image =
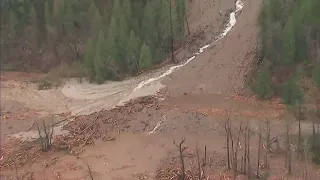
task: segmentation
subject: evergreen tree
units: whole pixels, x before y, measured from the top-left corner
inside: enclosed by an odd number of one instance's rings
[[[98,84],[102,84],[104,82],[103,71],[104,71],[103,67],[99,66],[102,65],[102,58],[99,52],[97,50],[94,61],[95,75],[95,80]]]
[[[317,64],[314,70],[313,71],[313,78],[316,85],[319,90],[320,88],[320,64]]]
[[[136,35],[141,39],[145,38],[142,29],[143,20],[144,12],[144,5],[142,1],[134,1],[136,2],[132,3],[132,14],[131,25],[131,29],[133,29],[134,30]]]
[[[117,25],[119,25],[120,18],[122,13],[121,9],[120,2],[119,0],[115,0],[113,4],[113,6],[112,17],[116,18]]]
[[[261,72],[258,77],[255,83],[253,91],[254,90],[260,97],[261,98],[265,98],[267,99],[272,97],[273,95],[273,90],[271,86],[272,85],[271,76],[270,69],[269,71],[270,64],[269,62],[265,60],[264,63],[263,68],[262,66]]]
[[[103,83],[104,77],[104,73],[105,63],[103,59],[104,58],[103,55],[104,50],[103,47],[105,41],[104,34],[102,30],[100,30],[96,44],[95,55],[94,61],[93,63],[95,71],[95,73],[96,77],[95,77],[97,82],[99,83]]]
[[[31,6],[30,14],[32,27],[33,31],[33,36],[34,42],[37,47],[41,46],[40,45],[39,30],[37,25],[37,23],[38,25],[36,12],[34,6]]]
[[[105,54],[108,61],[115,58],[117,54],[116,39],[117,41],[117,26],[115,17],[112,17],[111,20],[109,27],[108,33],[107,40],[105,44],[105,50],[106,54]]]
[[[174,58],[174,48],[173,46],[174,42],[173,38],[174,34],[173,28],[174,16],[175,18],[174,14],[176,13],[173,12],[172,3],[171,3],[172,1],[170,0],[169,4],[170,4],[169,8],[170,16],[170,39],[171,43],[170,41],[171,47],[171,58],[173,62],[176,62]]]
[[[51,24],[52,18],[52,6],[51,2],[53,1],[46,1],[45,4],[45,14],[46,24],[49,25]]]
[[[139,64],[140,69],[146,69],[151,67],[152,65],[152,57],[149,47],[145,44],[147,43],[144,43],[141,48],[141,50]]]
[[[132,15],[131,4],[131,0],[124,0],[123,5],[123,9],[127,23],[128,23],[128,27],[132,27],[131,26],[130,22],[131,24]]]
[[[88,10],[88,14],[89,18],[87,19],[94,19],[96,14],[96,10],[97,12],[98,10],[96,7],[94,2],[91,2],[90,6]]]
[[[177,34],[180,38],[181,39],[184,35],[185,15],[185,0],[177,0],[176,3],[176,20],[177,30]]]
[[[180,14],[176,11],[178,11],[177,5],[177,3],[175,7],[173,6],[171,2],[173,0],[170,0],[171,13],[171,17],[173,32],[173,36],[176,38],[180,38],[180,36],[181,32],[179,30],[181,26],[179,21],[180,17],[179,18]]]
[[[291,64],[294,62],[295,58],[296,51],[295,42],[295,41],[294,22],[292,17],[290,17],[284,28],[284,37],[282,51],[282,56],[286,64]]]
[[[132,74],[137,73],[139,64],[140,49],[141,43],[139,37],[136,36],[133,30],[131,30],[130,35],[128,42],[127,51],[127,63],[129,71]]]
[[[9,30],[10,36],[11,38],[15,38],[16,36],[17,31],[16,28],[18,21],[16,16],[14,12],[12,11],[10,11],[9,14]]]
[[[155,23],[153,7],[152,8],[151,3],[147,2],[147,3],[144,10],[144,15],[143,20],[142,29],[144,36],[144,41],[148,41],[148,42],[154,38],[155,36],[155,26],[154,21]]]
[[[124,14],[121,14],[120,17],[119,23],[119,27],[120,31],[123,31],[123,34],[119,35],[120,37],[118,38],[121,38],[121,35],[125,35],[126,36],[126,40],[127,40],[130,32],[130,30],[128,26],[128,23],[127,22]]]
[[[99,9],[96,9],[93,21],[92,22],[92,26],[93,34],[99,35],[98,34],[103,27],[103,22],[102,17],[99,11],[97,10]]]
[[[151,55],[153,56],[156,50],[157,44],[157,43],[155,40],[157,39],[155,22],[154,15],[154,8],[149,1],[146,5],[145,7],[144,16],[143,20],[142,29],[144,37],[143,38],[145,43],[149,46]]]
[[[157,28],[159,32],[159,35],[161,39],[160,45],[161,44],[167,52],[170,52],[170,11],[170,7],[169,0],[163,0],[161,4],[161,9],[160,24]]]
[[[84,56],[84,63],[85,67],[89,73],[91,77],[93,76],[95,71],[93,63],[95,58],[95,52],[94,47],[93,40],[94,39],[90,38],[89,39],[87,42],[87,43]]]
[[[125,59],[126,57],[128,38],[129,40],[129,35],[127,23],[126,19],[124,14],[122,14],[120,18],[119,28],[120,32],[119,36],[117,50],[118,48],[118,58],[117,60],[120,66],[126,73],[128,66]]]
[[[297,80],[294,78],[290,78],[285,85],[284,90],[284,97],[283,97],[285,104],[287,104],[288,107],[292,109],[296,107],[299,103],[302,103],[303,99],[303,93],[297,85]]]

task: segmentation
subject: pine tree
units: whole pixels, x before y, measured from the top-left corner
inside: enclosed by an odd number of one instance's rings
[[[283,59],[286,64],[292,64],[295,60],[296,49],[295,44],[295,36],[294,21],[292,17],[290,17],[284,28],[284,37],[282,49],[282,55]]]
[[[263,68],[262,66],[261,72],[258,77],[256,83],[255,81],[254,89],[253,89],[260,97],[261,98],[265,98],[267,99],[272,97],[273,95],[273,90],[271,86],[272,85],[271,76],[269,68],[270,64],[266,59],[264,62]]]
[[[139,37],[136,36],[133,30],[131,30],[130,35],[128,42],[127,51],[127,58],[126,58],[129,71],[132,74],[137,73],[139,67],[139,63],[140,49],[141,43]]]
[[[320,64],[318,64],[314,67],[316,68],[313,70],[313,79],[318,89],[320,89]]]
[[[158,27],[157,28],[159,32],[159,36],[162,38],[162,42],[160,42],[163,47],[164,47],[167,52],[170,52],[170,11],[170,7],[169,0],[163,0],[161,4],[161,11],[160,22],[160,26]]]
[[[16,27],[18,22],[17,19],[17,18],[14,12],[12,11],[10,11],[9,14],[9,30],[10,36],[11,38],[15,38],[17,33]]]
[[[102,59],[100,54],[98,51],[95,56],[94,62],[95,74],[95,80],[98,84],[102,84],[104,81],[103,73],[103,69],[98,65],[101,64]]]
[[[127,23],[126,19],[124,14],[122,14],[120,18],[119,29],[119,38],[117,44],[118,53],[117,60],[119,64],[119,65],[126,73],[128,65],[126,63],[126,59],[125,61],[126,56],[128,39],[129,39],[129,35]]]
[[[105,63],[103,59],[103,52],[104,52],[103,48],[104,42],[105,44],[104,34],[102,30],[100,30],[96,44],[95,54],[95,58],[93,63],[94,65],[95,73],[96,77],[96,81],[99,83],[103,83],[104,77],[104,71]]]
[[[132,0],[124,0],[123,5],[123,9],[127,23],[128,23],[128,27],[131,27],[131,23],[130,25],[132,17],[131,1]]]
[[[111,21],[109,27],[107,39],[105,45],[105,49],[107,61],[108,61],[115,58],[117,54],[117,50],[118,50],[116,46],[117,34],[118,33],[117,30],[118,29],[117,26],[115,17],[112,16]]]
[[[120,17],[119,26],[118,30],[119,28],[121,33],[122,30],[122,34],[118,36],[120,37],[118,38],[122,38],[121,35],[125,35],[126,36],[126,40],[127,40],[130,32],[130,30],[128,26],[128,23],[127,22],[124,14],[121,14]],[[125,41],[124,43],[126,43]],[[122,43],[121,45],[123,45]]]
[[[144,69],[150,68],[152,65],[152,57],[149,47],[145,44],[147,43],[144,43],[141,48],[140,58],[139,62],[139,66],[141,70]]]
[[[87,42],[87,43],[84,56],[84,63],[85,67],[89,73],[91,77],[94,75],[94,71],[95,71],[93,63],[95,58],[95,52],[94,48],[93,39],[91,38],[89,38]]]
[[[94,19],[96,14],[96,11],[98,11],[96,7],[94,2],[91,2],[90,6],[88,10],[88,14],[89,18],[87,19]]]
[[[185,0],[177,0],[176,3],[176,16],[177,34],[180,38],[180,41],[181,39],[184,34],[184,26],[185,10]]]
[[[46,1],[45,4],[45,15],[46,23],[47,25],[51,24],[52,18],[52,1]]]
[[[36,12],[34,6],[31,6],[30,14],[32,27],[33,31],[33,36],[34,42],[37,47],[41,46],[40,45],[39,30],[37,25],[37,23],[38,25]]]
[[[154,10],[150,2],[148,1],[146,5],[144,10],[144,14],[142,28],[143,33],[144,37],[144,41],[148,43],[149,45],[153,43],[156,38],[156,31],[154,21],[155,23],[154,14]],[[154,49],[151,49],[151,51],[154,51]]]
[[[179,20],[180,18],[179,19],[180,14],[177,12],[178,10],[177,6],[173,6],[173,5],[170,1],[171,13],[171,18],[172,22],[173,34],[174,38],[178,38],[180,37],[180,33],[181,33],[179,30],[180,26],[181,28]],[[169,0],[171,1],[173,0]]]
[[[119,0],[115,0],[113,4],[112,18],[113,16],[116,20],[118,26],[119,24],[120,18],[122,14],[120,3],[120,2]]]
[[[284,96],[283,98],[285,103],[290,109],[294,109],[300,102],[300,105],[303,101],[304,97],[303,93],[297,85],[297,79],[295,78],[290,78],[285,85],[284,90]]]
[[[144,12],[144,5],[142,1],[134,1],[136,2],[132,3],[132,14],[131,25],[131,29],[133,29],[134,30],[136,35],[141,39],[145,38],[144,37],[142,25],[142,23]]]
[[[170,19],[170,37],[171,43],[170,41],[171,47],[171,57],[173,62],[176,62],[174,58],[174,48],[173,46],[174,42],[173,35],[174,37],[173,25],[175,14],[174,16],[175,12],[174,14],[172,6],[172,1],[170,0],[169,4],[170,6],[169,5]]]
[[[102,17],[99,11],[97,10],[99,9],[96,9],[93,21],[92,22],[92,26],[93,34],[99,35],[98,34],[103,27],[103,22]]]

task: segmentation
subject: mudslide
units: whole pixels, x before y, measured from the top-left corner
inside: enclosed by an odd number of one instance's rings
[[[242,11],[240,11],[240,6],[242,10],[242,3],[237,0],[237,6],[238,8],[234,14],[231,13],[230,22],[237,23],[234,27],[230,26],[225,29],[223,35],[227,35],[227,37],[220,39],[210,46],[208,50],[197,56],[196,59],[167,78],[162,82],[168,87],[169,93],[173,96],[179,96],[186,93],[192,93],[197,94],[201,93],[218,94],[225,94],[240,93],[244,86],[246,77],[254,61],[255,51],[257,43],[257,38],[258,28],[256,23],[260,7],[262,0],[256,0],[254,1],[248,0],[244,2],[244,6]],[[231,16],[237,16],[236,20]]]
[[[85,81],[81,83],[74,79],[68,80],[62,88],[54,89],[43,91],[38,91],[35,86],[21,82],[17,85],[15,81],[2,82],[3,86],[14,86],[19,88],[5,88],[2,90],[3,98],[3,108],[8,105],[17,103],[21,105],[38,111],[43,116],[62,113],[66,113],[72,115],[86,115],[104,109],[109,109],[116,106],[121,105],[130,100],[138,97],[152,95],[156,94],[161,88],[168,87],[172,94],[187,93],[200,90],[202,91],[217,90],[214,91],[230,89],[230,85],[241,84],[237,78],[243,78],[236,72],[243,69],[239,64],[243,65],[245,57],[243,56],[251,47],[250,43],[244,50],[240,44],[247,42],[249,33],[254,37],[254,33],[247,31],[240,39],[239,34],[235,34],[232,30],[236,24],[238,16],[242,22],[239,23],[241,27],[238,27],[239,31],[249,28],[252,24],[247,24],[243,28],[244,21],[250,17],[255,17],[257,12],[253,9],[243,15],[239,16],[242,11],[245,2],[239,0],[234,4],[233,0],[225,1],[207,1],[191,2],[190,19],[190,27],[191,31],[196,31],[203,28],[205,32],[204,42],[210,42],[204,45],[195,52],[191,53],[184,51],[177,54],[177,57],[182,57],[189,56],[189,58],[181,60],[181,64],[169,67],[165,67],[143,75],[125,80],[121,82],[107,82],[101,85],[90,84],[89,82]],[[221,25],[223,29],[218,35],[212,36],[218,32],[216,27]],[[223,13],[227,18],[227,24],[222,25]],[[216,26],[215,30],[211,30],[211,26]],[[229,14],[227,14],[230,9],[235,9]],[[260,5],[255,0],[256,6]],[[212,57],[212,53],[218,54]],[[250,22],[256,19],[249,19]],[[238,36],[236,40],[234,36]],[[200,26],[199,22],[203,23]]]
[[[223,72],[219,72],[221,69],[217,68],[215,64],[221,61],[218,56],[212,64],[212,60],[207,60],[207,55],[217,50],[215,46],[222,46],[224,39],[231,31],[237,22],[237,17],[241,12],[244,6],[243,1],[237,0],[235,6],[235,10],[229,14],[229,20],[221,34],[211,40],[211,42],[198,49],[198,51],[193,53],[192,56],[178,65],[164,68],[144,75],[119,82],[108,82],[102,85],[93,85],[86,82],[80,84],[75,81],[69,81],[61,90],[66,97],[73,99],[86,101],[86,105],[73,106],[70,109],[73,115],[88,114],[95,112],[102,108],[107,109],[117,106],[122,105],[132,99],[143,96],[154,95],[162,88],[167,87],[170,89],[175,88],[180,84],[184,90],[184,91],[177,89],[175,90],[183,93],[190,91],[190,87],[205,86],[203,84],[212,84],[207,81],[213,78],[209,77],[214,68],[217,74],[229,76],[239,76],[239,74],[233,74],[229,75],[225,72],[237,73],[236,69],[239,63],[243,64],[243,59],[246,57],[237,57],[237,59],[233,59],[233,57],[225,57],[228,61],[223,60],[224,66]],[[197,86],[189,82],[185,82],[185,79],[191,80],[197,78]],[[221,83],[233,84],[222,79]],[[249,16],[255,16],[255,11],[250,14],[246,14]],[[164,81],[165,85],[162,84],[162,80],[169,76],[171,76]],[[207,75],[199,74],[199,69]],[[229,51],[229,49],[225,47],[225,52]],[[239,50],[234,52],[239,54]],[[218,88],[222,85],[217,84]],[[241,55],[246,52],[240,52]],[[237,84],[243,85],[242,82]],[[205,65],[206,69],[202,69]],[[196,77],[192,79],[190,76]],[[247,38],[245,35],[243,39]],[[227,53],[229,55],[234,53]],[[200,84],[198,81],[201,79]],[[221,56],[225,56],[223,53]],[[183,72],[188,72],[187,74]]]
[[[237,92],[243,88],[245,77],[253,60],[257,31],[256,22],[261,0],[251,1],[252,0],[240,1],[226,0],[228,1],[194,1],[190,2],[190,13],[189,17],[191,33],[199,30],[203,30],[205,35],[202,43],[202,47],[192,53],[186,51],[186,49],[193,49],[195,45],[191,44],[176,55],[181,58],[188,56],[185,60],[181,59],[181,64],[162,68],[136,77],[127,79],[121,82],[107,82],[101,85],[97,85],[84,81],[80,83],[74,79],[67,80],[62,88],[38,91],[34,85],[21,81],[2,81],[2,99],[1,103],[2,113],[5,113],[5,118],[14,119],[26,119],[30,118],[30,114],[44,117],[62,113],[68,116],[72,116],[87,115],[98,111],[102,109],[109,109],[123,104],[133,99],[144,96],[155,95],[159,90],[164,88],[168,90],[170,97],[179,97],[184,100],[186,94],[220,94],[229,95]],[[19,116],[14,116],[15,111],[20,112]],[[15,110],[10,107],[20,107]],[[221,26],[221,30],[217,31],[219,26]],[[34,115],[32,119],[37,119]],[[227,20],[227,24],[223,19]]]
[[[103,108],[108,109],[122,104],[130,100],[138,97],[156,94],[162,88],[167,87],[170,95],[177,96],[192,93],[201,93],[228,94],[235,93],[243,89],[245,77],[247,74],[253,61],[254,55],[253,51],[256,45],[257,28],[255,24],[257,17],[261,0],[244,2],[237,0],[235,4],[235,10],[229,14],[228,22],[221,33],[212,39],[211,42],[200,48],[181,64],[161,69],[146,75],[121,82],[112,82],[97,86],[85,83],[83,84],[72,83],[67,83],[62,90],[65,96],[74,99],[91,99],[87,105],[72,109],[72,114],[88,114]],[[242,13],[244,7],[244,3],[248,3],[251,8]]]
[[[178,155],[177,147],[173,142],[186,138],[186,144],[187,164],[191,166],[191,160],[196,157],[195,153],[200,147],[200,152],[205,152],[204,147],[208,149],[208,158],[213,160],[210,168],[206,172],[210,179],[223,179],[213,177],[226,171],[219,165],[225,163],[225,134],[222,122],[225,117],[225,109],[232,109],[232,120],[236,123],[242,120],[252,120],[252,131],[258,129],[259,123],[265,120],[267,111],[271,120],[280,119],[284,109],[278,102],[262,104],[253,98],[238,96],[244,88],[246,77],[255,59],[255,52],[258,29],[256,24],[259,10],[262,0],[190,0],[189,24],[191,32],[204,31],[204,36],[190,44],[176,54],[181,63],[177,65],[172,65],[119,82],[106,82],[101,85],[90,84],[87,80],[80,83],[74,79],[67,80],[63,87],[42,91],[38,91],[34,85],[26,83],[20,80],[11,80],[1,81],[2,103],[1,108],[9,112],[13,109],[19,112],[27,107],[31,110],[37,110],[36,114],[44,117],[65,112],[67,117],[74,116],[67,124],[59,124],[54,131],[54,135],[64,134],[55,139],[55,147],[61,149],[56,152],[43,153],[28,144],[21,144],[29,148],[23,151],[22,166],[18,171],[25,173],[31,172],[34,179],[41,179],[45,176],[49,179],[65,179],[69,180],[84,179],[90,179],[88,167],[92,170],[93,179],[123,179],[127,180],[154,179],[177,179],[171,175],[176,175],[178,171],[172,172],[167,172],[165,166],[170,170],[177,170],[175,166],[165,164],[171,159],[177,159]],[[33,116],[13,116],[1,122],[1,133],[13,134],[14,137],[22,137],[26,140],[31,138],[35,139],[38,135],[35,127],[30,126],[37,117]],[[5,177],[15,177],[15,170],[7,163],[9,154],[17,147],[14,143],[8,143],[4,146],[7,150],[0,159],[0,165],[6,168],[3,173]],[[272,121],[272,136],[281,136],[285,127],[281,121]],[[282,167],[273,167],[283,175]],[[135,99],[124,106],[113,108],[124,104]],[[108,111],[99,111],[103,109],[112,109]],[[253,140],[251,146],[256,146]],[[25,134],[26,129],[31,130]]]

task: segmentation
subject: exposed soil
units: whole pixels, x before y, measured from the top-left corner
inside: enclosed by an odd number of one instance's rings
[[[283,139],[286,120],[291,118],[278,98],[268,102],[260,101],[255,98],[242,95],[247,75],[254,63],[257,40],[257,32],[256,21],[262,0],[246,0],[242,11],[237,14],[237,23],[225,38],[218,41],[187,64],[163,79],[156,78],[167,71],[168,67],[144,73],[137,77],[125,79],[121,82],[109,82],[102,85],[89,84],[85,81],[80,83],[73,79],[66,81],[63,87],[40,91],[29,81],[43,75],[19,73],[1,73],[1,156],[0,163],[2,179],[62,179],[66,180],[91,179],[90,173],[94,179],[118,179],[128,180],[157,179],[161,180],[176,179],[181,173],[178,149],[173,142],[178,143],[185,137],[184,154],[188,179],[197,179],[197,146],[201,163],[204,156],[204,147],[206,147],[206,165],[202,169],[202,179],[226,179],[232,177],[226,170],[226,156],[225,133],[223,122],[226,117],[226,110],[231,110],[231,118],[235,128],[245,120],[250,120],[252,130],[251,153],[257,154],[257,135],[258,129],[266,118],[271,120],[271,137],[278,137],[281,149],[284,150]],[[235,0],[196,1],[192,0],[190,4],[189,20],[191,32],[200,35],[176,53],[177,58],[182,60],[191,57],[198,48],[212,41],[220,33],[229,13],[235,10]],[[43,121],[55,124],[53,146],[49,152],[42,152],[37,135],[37,129],[34,123]],[[283,151],[276,150],[270,156],[270,179],[284,179],[287,175],[284,168]],[[303,162],[294,157],[293,175],[289,179],[299,179],[305,168]],[[307,164],[310,179],[318,179],[317,173],[318,167]],[[252,155],[252,170],[257,171],[256,155]],[[310,125],[307,120],[303,125],[303,131],[308,133]],[[243,142],[239,141],[240,153],[243,153]],[[261,174],[266,175],[268,170],[261,168]],[[239,175],[237,179],[246,179],[246,176]],[[150,82],[140,87],[141,82]],[[296,129],[292,127],[292,133],[296,133]]]

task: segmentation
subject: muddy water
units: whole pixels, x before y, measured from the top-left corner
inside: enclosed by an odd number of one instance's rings
[[[137,91],[134,91],[135,86],[142,80],[138,79],[131,79],[118,82],[108,82],[101,85],[91,84],[85,81],[80,84],[75,80],[70,80],[61,90],[64,95],[69,98],[75,100],[85,100],[86,103],[73,106],[69,107],[72,115],[83,115],[90,114],[97,111],[101,109],[109,109],[115,106],[122,105],[129,100],[144,96],[152,95],[157,93],[161,89],[164,87],[160,82],[156,82],[147,86],[145,86]]]

